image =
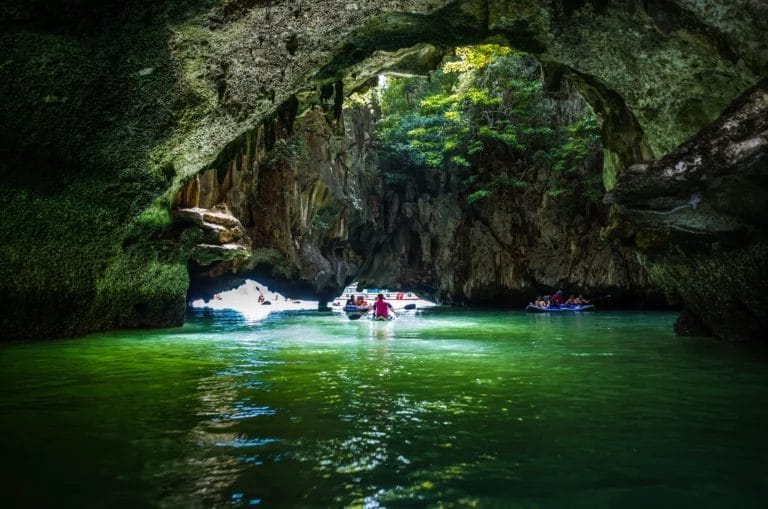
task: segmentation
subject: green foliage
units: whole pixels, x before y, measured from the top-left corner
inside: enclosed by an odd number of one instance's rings
[[[491,191],[487,189],[482,189],[471,193],[467,197],[467,203],[471,204],[475,203],[488,197],[491,195]]]
[[[597,119],[591,111],[569,126],[557,128],[551,101],[543,94],[540,67],[532,57],[493,44],[456,49],[456,56],[427,78],[389,78],[380,98],[382,117],[377,126],[377,140],[385,181],[390,184],[402,184],[414,172],[430,169],[449,171],[478,171],[484,167],[495,167],[498,160],[523,161],[525,166],[535,162],[554,172],[547,193],[551,198],[582,197],[593,204],[603,197],[600,176],[586,172],[587,162],[600,143]],[[468,187],[468,203],[475,203],[502,189],[521,190],[529,185],[522,179],[473,175],[464,180]]]
[[[596,118],[593,113],[589,112],[574,123],[561,128],[556,142],[545,157],[551,165],[553,171],[549,183],[548,196],[559,200],[561,205],[560,209],[564,216],[575,213],[582,204],[586,204],[588,210],[590,206],[601,202],[604,192],[604,188],[601,174],[589,171],[589,159],[595,152],[600,143],[599,129]]]
[[[504,144],[510,151],[524,152],[528,145],[539,146],[550,133],[541,85],[531,69],[532,63],[530,58],[506,48],[493,45],[457,49],[457,57],[432,75],[430,79],[414,78],[390,78],[381,95],[382,118],[377,125],[378,140],[384,168],[394,167],[447,169],[453,167],[467,168],[475,164],[488,144]]]
[[[467,72],[485,68],[497,57],[511,54],[513,52],[510,48],[493,44],[480,45],[469,47],[460,47],[456,49],[456,53],[457,59],[446,63],[443,68],[448,72]]]
[[[155,230],[160,230],[170,225],[172,220],[168,206],[160,203],[154,203],[140,214],[137,221],[144,228]]]
[[[529,185],[525,180],[514,179],[504,176],[497,176],[478,190],[469,194],[466,199],[468,204],[472,204],[490,196],[495,189],[502,188],[517,190],[525,190]],[[478,175],[474,175],[464,182],[470,184],[476,184],[479,180]]]

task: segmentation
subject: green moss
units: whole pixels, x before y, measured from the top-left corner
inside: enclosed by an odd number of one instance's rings
[[[257,267],[261,266],[269,268],[274,275],[282,278],[289,279],[296,277],[298,270],[289,259],[285,257],[282,253],[275,249],[271,248],[263,248],[254,250],[251,260],[253,265]]]
[[[249,250],[243,248],[231,249],[221,247],[217,245],[197,245],[192,247],[190,254],[191,259],[192,259],[201,266],[208,266],[216,262],[225,261],[230,261],[238,259],[244,260],[249,258],[250,254]]]
[[[61,196],[46,196],[12,188],[6,196],[6,204],[13,213],[5,214],[0,222],[0,236],[3,240],[0,261],[0,291],[4,307],[12,312],[3,314],[3,337],[13,338],[82,333],[92,329],[90,318],[81,312],[93,300],[95,282],[107,259],[116,253],[119,238],[113,211],[93,204],[85,198],[65,194]]]
[[[190,284],[185,261],[181,259],[164,259],[163,253],[147,247],[120,253],[111,259],[109,265],[96,282],[96,292],[93,307],[94,319],[103,321],[106,326],[154,326],[180,324],[184,316],[186,290]]]
[[[167,227],[171,224],[171,215],[167,206],[160,203],[154,203],[142,212],[137,219],[137,222],[144,228],[154,230],[161,230]]]
[[[0,94],[7,98],[0,105],[0,180],[3,184],[5,213],[0,219],[0,298],[4,311],[2,315],[3,338],[29,338],[79,334],[103,328],[170,324],[183,316],[187,280],[185,260],[175,251],[157,240],[170,221],[165,193],[176,174],[166,152],[157,149],[185,128],[187,118],[201,119],[200,108],[207,108],[191,86],[182,82],[169,46],[170,26],[182,26],[212,4],[207,0],[174,0],[157,4],[62,2],[61,13],[67,17],[50,24],[36,15],[29,24],[4,26],[0,39],[5,54],[0,60]],[[99,22],[83,22],[83,16],[95,16]]]
[[[756,338],[755,331],[764,330],[768,324],[768,296],[764,290],[768,285],[768,244],[760,242],[738,250],[724,250],[657,261],[649,265],[649,273],[653,281],[670,294],[682,296],[688,309],[719,336],[730,339]]]

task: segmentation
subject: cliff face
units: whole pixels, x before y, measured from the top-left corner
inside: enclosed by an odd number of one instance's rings
[[[219,246],[197,244],[193,250],[211,252],[210,256],[195,258],[191,267],[192,283],[187,298],[210,297],[213,293],[240,283],[249,276],[272,282],[293,293],[332,298],[357,274],[361,258],[350,246],[350,231],[373,221],[381,182],[375,175],[375,160],[371,145],[372,111],[368,108],[345,109],[337,115],[331,107],[315,106],[296,119],[291,115],[281,115],[268,119],[258,128],[246,134],[234,156],[191,178],[179,191],[173,201],[176,209],[193,207],[209,209],[223,203],[241,223],[252,243],[252,249],[230,259],[215,256]],[[183,222],[176,225],[174,238],[181,239],[191,234]]]
[[[655,291],[632,250],[605,242],[600,235],[601,227],[607,223],[604,210],[595,209],[588,218],[584,211],[562,218],[545,193],[545,175],[533,176],[531,184],[524,192],[513,190],[503,191],[477,205],[467,205],[466,194],[456,190],[458,186],[437,182],[409,188],[404,195],[393,193],[386,194],[383,206],[386,229],[380,232],[376,246],[361,273],[361,280],[375,282],[385,281],[395,285],[427,291],[443,302],[504,306],[522,306],[536,295],[548,294],[557,289],[594,296],[612,294],[614,304],[657,304],[663,301]]]
[[[768,17],[764,3],[717,0],[633,1],[386,1],[299,0],[287,1],[178,0],[126,2],[86,0],[62,0],[53,10],[48,2],[8,0],[1,7],[0,95],[8,99],[0,103],[0,181],[5,189],[7,213],[0,220],[0,289],[3,337],[13,338],[76,334],[109,327],[168,325],[181,322],[189,279],[187,263],[199,240],[193,230],[180,241],[169,210],[179,191],[198,175],[202,189],[211,168],[220,173],[270,116],[295,96],[303,108],[359,86],[378,69],[393,66],[394,57],[378,51],[396,51],[426,42],[442,47],[493,39],[536,54],[552,77],[560,73],[576,85],[603,120],[605,182],[610,188],[621,171],[637,161],[662,156],[716,118],[726,105],[768,71]],[[329,250],[353,224],[329,220],[323,234],[316,232],[318,251],[303,253],[288,241],[288,231],[260,230],[246,220],[243,224],[255,250],[267,236],[286,249],[268,266],[313,264],[313,274],[291,274],[304,280],[304,287],[328,288],[359,261],[352,255],[330,257]],[[280,210],[301,210],[280,194],[296,184],[258,169],[268,199]],[[306,206],[328,211],[331,203],[318,189]],[[430,65],[430,53],[413,50],[408,65]],[[300,220],[291,234],[311,235]],[[558,272],[540,280],[554,281]]]
[[[607,198],[609,202],[617,204],[610,235],[624,240],[644,254],[643,260],[654,280],[669,291],[681,295],[686,309],[676,324],[676,330],[683,334],[713,334],[732,340],[763,338],[768,327],[768,300],[765,289],[768,279],[768,249],[766,245],[766,232],[768,208],[766,170],[768,166],[768,80],[764,80],[731,105],[716,122],[704,129],[694,138],[660,160],[630,167]]]
[[[552,181],[561,176],[550,164],[530,160],[522,155],[512,157],[501,143],[488,156],[479,174],[469,169],[436,170],[427,168],[410,176],[405,183],[385,185],[378,224],[373,242],[369,241],[360,275],[362,280],[421,289],[446,302],[504,306],[523,306],[536,295],[549,294],[561,288],[567,292],[588,294],[593,296],[611,294],[615,305],[657,304],[662,302],[633,251],[615,242],[606,242],[600,233],[608,223],[608,208],[600,203],[593,203],[580,186],[559,197],[549,193]],[[571,124],[583,117],[587,105],[571,86],[564,82],[561,90],[550,99],[550,106],[555,112],[553,130]],[[602,169],[602,146],[597,142],[592,145],[590,154],[571,177],[583,181],[598,177]],[[466,180],[488,182],[492,191],[481,200],[473,201]]]

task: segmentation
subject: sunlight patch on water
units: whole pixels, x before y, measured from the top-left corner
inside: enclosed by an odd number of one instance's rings
[[[237,412],[221,416],[220,420],[232,420],[249,419],[255,417],[273,415],[278,411],[267,406],[244,406],[237,408]]]
[[[264,438],[250,439],[241,437],[237,437],[230,440],[219,441],[211,444],[218,447],[246,448],[259,447],[277,442],[278,440],[274,438]]]

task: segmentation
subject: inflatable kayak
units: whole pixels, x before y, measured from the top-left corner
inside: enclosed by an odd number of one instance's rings
[[[574,312],[580,312],[593,310],[595,306],[591,304],[583,305],[566,305],[543,307],[530,304],[524,309],[528,312]]]
[[[371,309],[367,307],[361,308],[355,305],[345,305],[343,309],[347,317],[351,320],[357,320],[366,315]]]

